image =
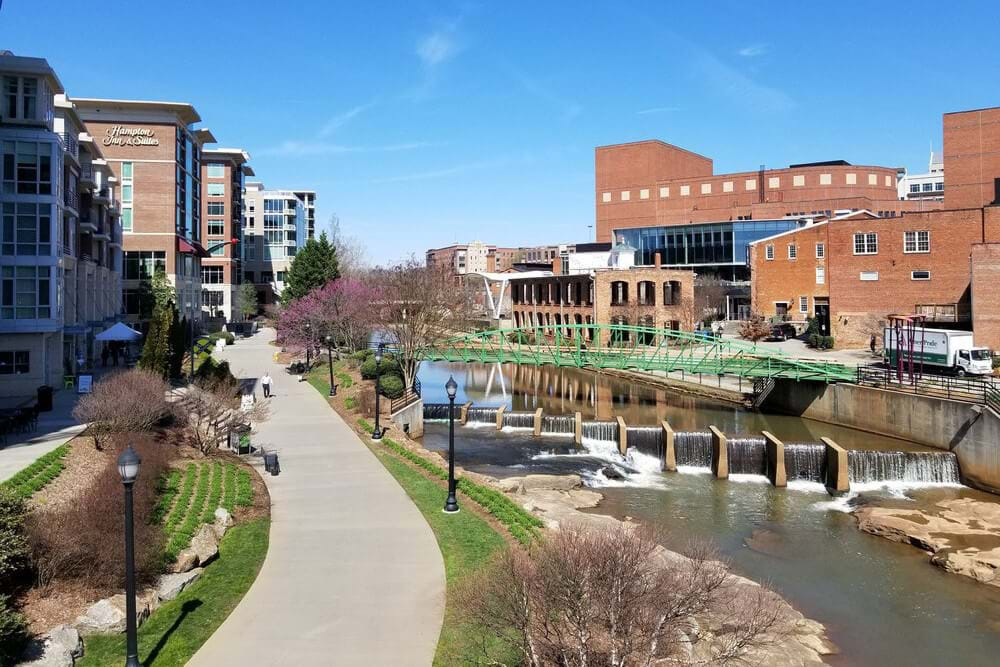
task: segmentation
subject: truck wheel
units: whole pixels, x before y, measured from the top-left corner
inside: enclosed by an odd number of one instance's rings
[[[956,369],[956,375],[959,377],[964,377],[966,374],[966,369],[960,367]]]

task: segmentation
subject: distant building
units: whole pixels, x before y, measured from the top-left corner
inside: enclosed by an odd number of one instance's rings
[[[222,318],[229,322],[243,319],[238,306],[238,288],[242,281],[243,201],[244,176],[253,175],[247,152],[237,148],[205,149],[202,153],[202,236],[209,256],[202,258],[201,268],[202,308],[209,316]]]
[[[308,236],[308,221],[305,202],[310,194],[314,207],[315,195],[311,192],[288,190],[267,190],[261,182],[254,181],[245,183],[243,199],[244,203],[243,254],[244,280],[255,285],[258,292],[258,303],[263,306],[275,303],[284,286],[287,271],[298,251],[304,246]]]
[[[911,200],[918,199],[925,200],[944,201],[944,166],[942,154],[931,151],[929,161],[927,173],[910,174],[903,171],[898,184],[898,195],[901,200]]]

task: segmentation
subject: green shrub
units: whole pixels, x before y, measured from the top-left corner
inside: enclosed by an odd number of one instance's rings
[[[397,375],[384,375],[379,378],[379,386],[383,395],[391,399],[397,398],[403,395],[405,386],[403,379]]]
[[[814,334],[818,335],[820,331],[819,326],[819,320],[815,317],[807,318],[807,325],[805,333],[810,336]]]
[[[357,405],[357,399],[352,396],[346,398],[344,402],[345,406],[348,410],[352,410],[356,409]]]
[[[29,637],[29,627],[26,617],[14,608],[8,596],[0,594],[0,665],[12,665],[17,663]]]
[[[353,359],[360,361],[365,361],[374,354],[374,350],[369,348],[365,348],[355,352],[351,355]]]
[[[231,463],[226,465],[224,473],[222,507],[231,513],[233,512],[236,503],[237,483],[237,472],[236,465]]]
[[[224,339],[227,345],[231,345],[235,343],[235,335],[229,332],[225,331],[214,332],[207,337],[212,341],[216,341],[220,339]]]
[[[253,503],[253,487],[250,472],[244,469],[240,469],[237,475],[236,484],[235,505],[241,507],[250,507]]]
[[[212,382],[222,382],[235,381],[229,365],[227,361],[218,361],[213,357],[206,355],[195,373],[196,380],[206,380]]]
[[[178,470],[173,470],[158,482],[158,489],[160,496],[152,516],[152,522],[160,524],[170,510],[173,502],[180,490],[181,478],[182,473]]]
[[[369,358],[361,365],[360,370],[362,378],[370,380],[375,379],[376,375],[401,375],[401,365],[391,356],[386,354],[378,368],[378,373],[376,373],[376,366],[374,357]]]
[[[363,418],[358,418],[357,422],[361,427],[364,431],[370,434],[373,432],[374,428],[367,420]]]
[[[335,376],[338,383],[338,387],[346,389],[349,388],[353,385],[353,381],[352,377],[345,373],[341,372],[335,372]]]
[[[527,344],[529,345],[535,343],[533,334],[521,331],[515,331],[508,334],[508,340],[513,343]]]
[[[821,344],[820,341],[821,337],[818,333],[813,333],[808,336],[808,346],[814,348],[819,348]]]
[[[63,460],[69,451],[69,444],[64,444],[37,459],[31,464],[1,484],[0,488],[7,488],[22,498],[29,498],[35,493],[43,488],[58,476],[65,467]]]
[[[25,530],[25,520],[27,513],[25,498],[15,490],[0,486],[0,593],[8,592],[20,574],[26,573],[30,560],[30,552]]]
[[[823,336],[822,339],[823,339],[822,344],[825,349],[833,349],[835,344],[835,336]]]

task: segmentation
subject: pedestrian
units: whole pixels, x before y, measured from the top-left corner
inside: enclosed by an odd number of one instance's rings
[[[263,388],[264,396],[265,398],[269,398],[271,395],[272,379],[266,371],[261,378],[261,384]]]
[[[102,363],[102,367],[106,367],[109,358],[110,352],[108,345],[104,344],[102,348],[101,357]]]
[[[870,338],[870,349],[873,356],[875,355],[876,351],[876,347],[877,339],[875,334],[872,334]]]

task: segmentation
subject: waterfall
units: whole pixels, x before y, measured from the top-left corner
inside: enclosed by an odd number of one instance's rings
[[[788,481],[799,480],[818,482],[825,482],[826,459],[825,446],[820,444],[803,443],[785,444],[784,451],[786,477]]]
[[[611,442],[617,444],[619,433],[618,423],[614,421],[587,421],[582,423],[582,439],[603,442]]]
[[[729,470],[730,474],[744,474],[767,475],[767,457],[764,437],[735,437],[727,439],[727,450]]]
[[[676,465],[681,466],[704,468],[711,468],[712,448],[711,432],[676,432],[674,438]]]
[[[542,425],[542,435],[575,435],[575,416],[543,416]]]
[[[450,405],[447,403],[425,403],[423,417],[425,421],[448,421],[449,409]],[[460,416],[460,406],[456,406],[455,411],[455,415],[456,421]]]
[[[898,452],[852,450],[848,452],[849,476],[851,483],[901,482],[915,484],[961,484],[957,459],[952,452]]]
[[[503,419],[502,424],[504,428],[519,429],[534,429],[535,412],[516,412],[508,411],[503,414]]]
[[[482,424],[491,423],[495,424],[497,412],[499,408],[495,407],[474,407],[469,408],[467,415],[467,423],[477,423]]]
[[[645,454],[658,457],[661,461],[664,456],[663,428],[658,426],[656,427],[627,427],[627,443],[630,450],[634,448]]]

